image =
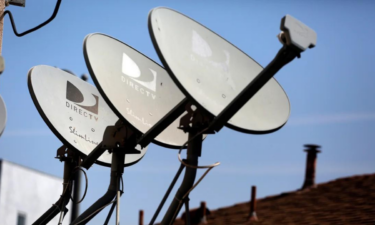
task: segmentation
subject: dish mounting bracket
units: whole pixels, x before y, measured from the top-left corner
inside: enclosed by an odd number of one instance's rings
[[[213,116],[207,113],[199,107],[197,107],[193,104],[190,102],[185,105],[185,107],[187,114],[182,117],[181,116],[179,129],[183,130],[185,133],[193,131],[198,132],[203,130],[207,128],[212,121],[213,120]],[[203,133],[208,134],[214,134],[214,132],[206,131]]]

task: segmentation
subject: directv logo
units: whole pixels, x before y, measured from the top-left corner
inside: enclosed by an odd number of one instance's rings
[[[66,99],[74,103],[67,102],[66,100],[66,107],[71,109],[71,110],[84,117],[98,121],[98,116],[92,115],[94,114],[98,115],[98,101],[99,99],[97,95],[85,93],[85,95],[75,86],[71,83],[72,82],[67,81],[67,86]]]
[[[195,54],[190,54],[190,60],[195,63],[214,74],[216,74],[218,80],[226,83],[234,90],[236,90],[236,86],[231,76],[230,69],[230,53],[225,50],[217,51],[213,51],[206,40],[194,30],[192,32],[192,52]],[[221,62],[217,62],[212,58],[219,58],[219,55],[226,60]],[[199,59],[196,58],[199,57]]]
[[[122,64],[122,73],[127,76],[121,76],[121,80],[125,83],[130,87],[144,95],[153,99],[157,98],[156,97],[156,95],[152,92],[156,92],[156,82],[157,72],[149,68],[150,69],[141,72],[140,68],[138,66],[127,54],[123,53]]]

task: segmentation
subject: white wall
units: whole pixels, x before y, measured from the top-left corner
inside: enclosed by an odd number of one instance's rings
[[[33,223],[37,219],[58,200],[62,192],[62,179],[30,169],[3,160],[1,161],[0,178],[0,225],[17,225],[17,217],[19,212],[26,214],[26,224],[28,225]],[[63,224],[69,224],[70,220],[70,210],[66,216]],[[58,224],[58,215],[48,224]],[[71,209],[70,202],[67,208]]]

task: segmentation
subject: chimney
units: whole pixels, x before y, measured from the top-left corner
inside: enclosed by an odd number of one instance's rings
[[[181,217],[182,220],[185,221],[185,224],[188,224],[186,219],[187,215],[189,215],[190,220],[190,224],[188,225],[198,225],[207,224],[207,216],[211,213],[209,209],[207,208],[206,203],[205,201],[202,201],[199,208],[196,208],[182,214]],[[187,213],[188,213],[190,214],[186,214]]]
[[[315,178],[316,168],[317,154],[321,152],[320,150],[321,146],[317,145],[309,144],[303,146],[307,148],[307,149],[303,150],[308,153],[307,154],[306,168],[305,179],[304,183],[301,189],[305,189],[307,188],[314,187],[315,185]]]
[[[250,208],[249,217],[249,221],[258,221],[258,219],[256,213],[256,186],[252,186],[251,189],[251,193]]]
[[[206,207],[206,202],[204,201],[203,200],[200,204],[200,209],[202,213],[201,215],[201,219],[200,224],[205,224],[207,223],[206,216],[207,212]]]
[[[139,212],[139,225],[143,225],[144,223],[144,212],[145,211],[141,210]]]

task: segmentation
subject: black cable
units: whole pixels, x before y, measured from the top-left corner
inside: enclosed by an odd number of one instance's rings
[[[191,188],[179,199],[177,196],[178,192],[179,194],[180,189],[178,190],[174,200],[173,201],[164,217],[162,223],[165,224],[165,220],[167,220],[166,224],[167,222],[168,224],[167,214],[169,214],[169,209],[171,209],[172,205],[177,199],[178,205],[175,209],[174,215],[173,215],[172,219],[169,220],[169,225],[173,224],[177,216],[177,215],[181,208],[181,206],[185,201],[189,194],[203,179],[208,173],[211,169],[221,164],[219,163],[221,162],[217,162],[213,164],[205,166],[191,165],[181,159],[180,155],[183,147],[198,137],[202,138],[202,136],[208,129],[207,127],[196,134],[192,137],[190,137],[190,132],[189,135],[189,140],[185,142],[183,146],[179,149],[178,158],[181,164],[182,164],[187,167],[186,168],[186,169],[190,168],[195,170],[198,169],[207,168],[207,169],[204,173],[195,184],[194,182]],[[195,176],[194,174],[194,178],[195,180]]]
[[[166,192],[163,198],[154,214],[149,224],[149,225],[153,225],[166,201],[170,194],[182,171],[185,167],[184,164],[181,163],[179,168],[175,176]]]
[[[84,193],[82,197],[79,201],[76,202],[73,198],[74,197],[70,196],[71,199],[74,204],[78,204],[82,202],[84,199],[87,193],[88,185],[88,178],[86,173],[83,169],[83,167],[79,166],[77,166],[73,172],[72,177],[74,173],[79,172],[80,169],[83,173],[85,177],[86,182],[85,189]],[[72,180],[72,178],[69,179]],[[78,184],[73,184],[76,185]]]
[[[77,223],[76,224],[76,225],[80,224],[91,217],[95,214],[97,213],[111,204],[116,202],[117,201],[112,201],[107,204],[96,210],[88,216],[83,219]]]
[[[1,17],[1,19],[5,17],[6,14],[10,15],[9,16],[13,31],[16,36],[21,37],[32,32],[37,30],[44,26],[50,22],[55,18],[57,14],[62,0],[57,0],[57,2],[53,13],[51,17],[47,20],[41,24],[37,26],[22,33],[18,33],[16,27],[12,14],[9,10],[6,10]]]

